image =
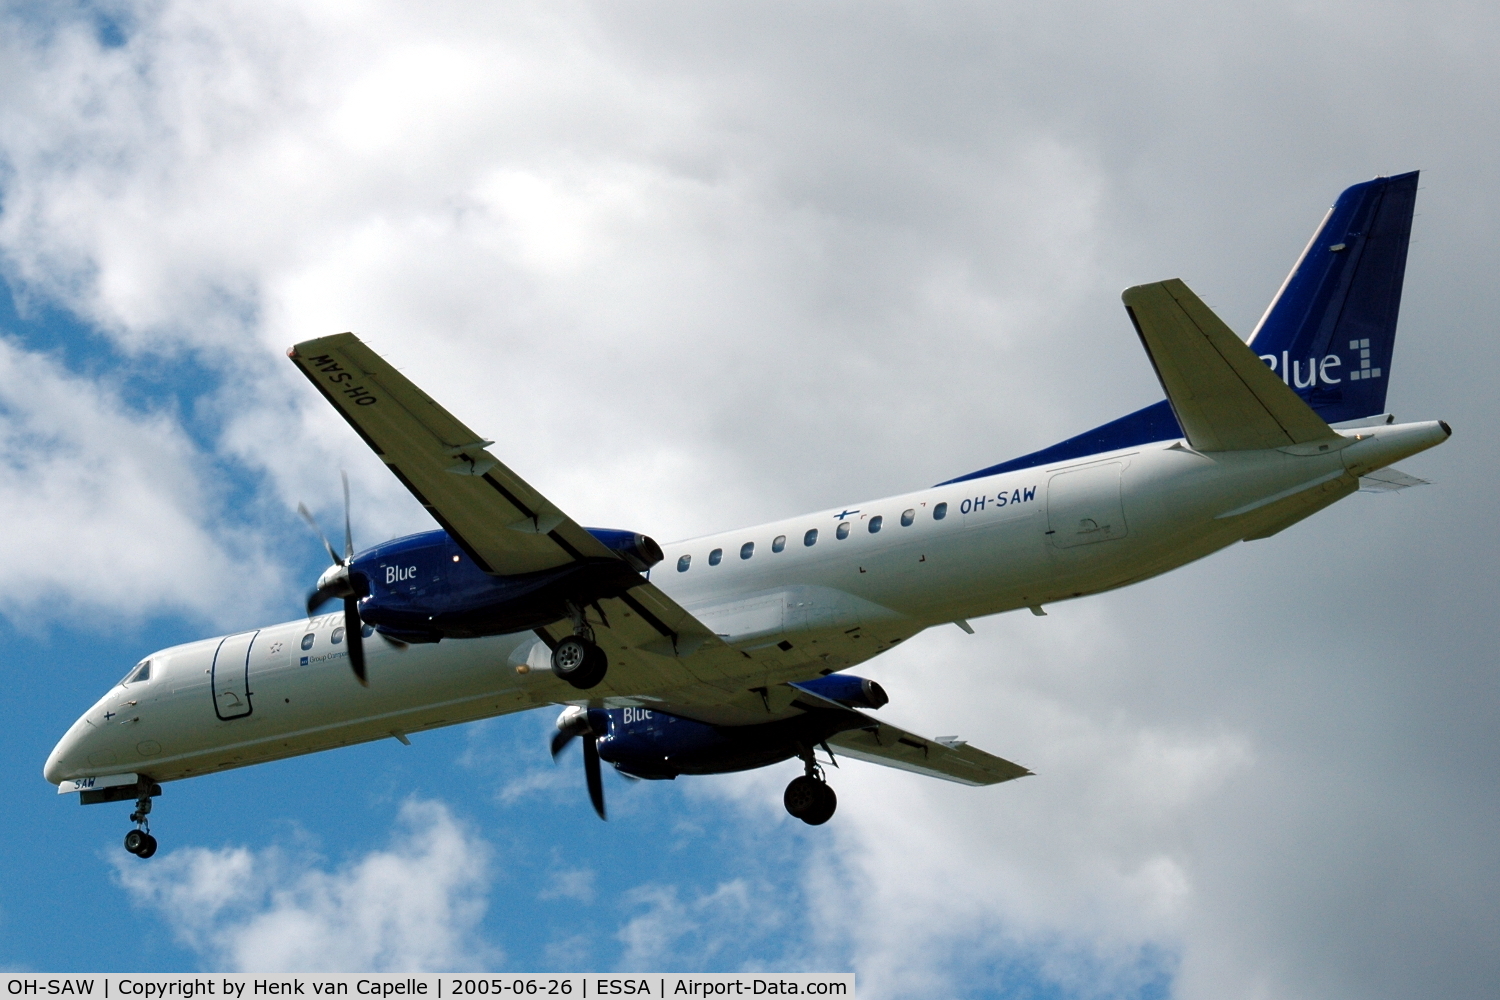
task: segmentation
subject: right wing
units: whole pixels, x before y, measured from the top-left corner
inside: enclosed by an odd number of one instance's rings
[[[928,776],[974,786],[994,784],[1033,774],[1029,769],[972,747],[957,738],[927,739],[882,722],[868,715],[826,698],[796,683],[787,685],[798,692],[792,706],[808,711],[837,711],[850,717],[850,728],[829,737],[826,742],[844,756]]]
[[[1184,282],[1173,279],[1127,289],[1121,296],[1190,445],[1201,451],[1260,450],[1339,438],[1333,429],[1220,320]]]
[[[1029,769],[972,747],[960,740],[942,741],[926,739],[872,719],[870,728],[845,731],[829,738],[827,742],[843,756],[968,785],[990,785],[1033,774]]]

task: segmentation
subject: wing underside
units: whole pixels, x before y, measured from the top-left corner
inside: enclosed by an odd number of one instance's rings
[[[968,785],[990,785],[1033,774],[1027,768],[977,749],[956,738],[929,739],[882,722],[868,715],[823,697],[803,686],[795,683],[787,686],[797,692],[792,706],[807,711],[839,711],[848,716],[851,724],[848,728],[828,738],[826,742],[842,756]]]

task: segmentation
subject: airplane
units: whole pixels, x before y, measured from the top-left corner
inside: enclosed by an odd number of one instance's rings
[[[823,766],[848,757],[978,787],[1033,773],[954,737],[924,738],[870,715],[890,701],[879,683],[844,672],[932,627],[1023,609],[1044,616],[1046,606],[1146,580],[1238,542],[1268,538],[1359,490],[1397,490],[1423,482],[1390,466],[1451,436],[1445,421],[1398,422],[1384,410],[1418,177],[1416,171],[1349,186],[1327,212],[1247,342],[1236,335],[1179,279],[1134,286],[1121,297],[1166,399],[1047,448],[912,492],[663,545],[634,530],[584,528],[494,455],[491,446],[349,332],[296,344],[287,356],[431,515],[439,528],[355,551],[346,477],[343,550],[322,539],[331,561],[307,600],[307,618],[164,649],[144,658],[72,725],[45,762],[44,778],[86,804],[136,800],[125,848],[143,859],[158,849],[147,819],[164,783],[279,759],[531,709],[561,704],[551,753],[581,738],[586,787],[595,812],[605,819],[601,760],[628,777],[657,780],[751,769],[799,758],[804,768],[783,794],[787,813],[813,826],[828,822],[838,805]]]

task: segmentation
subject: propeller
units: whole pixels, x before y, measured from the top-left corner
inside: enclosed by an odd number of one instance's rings
[[[607,820],[604,798],[600,760],[597,749],[597,735],[591,727],[587,710],[577,706],[570,706],[562,712],[556,723],[558,731],[551,739],[551,751],[554,761],[564,748],[575,738],[581,736],[583,740],[583,753],[586,782],[591,804],[601,820]]]
[[[333,563],[319,578],[315,587],[307,598],[307,613],[310,618],[330,600],[341,597],[344,608],[345,639],[347,643],[350,666],[361,685],[368,686],[363,641],[363,626],[358,611],[359,592],[351,575],[350,566],[354,552],[350,514],[350,494],[347,473],[341,472],[344,496],[345,532],[344,552],[342,556],[336,551],[307,507],[299,502],[298,511],[313,529],[323,543]]]

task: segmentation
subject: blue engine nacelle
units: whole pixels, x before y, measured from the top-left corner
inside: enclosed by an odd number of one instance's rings
[[[747,770],[779,762],[809,751],[836,733],[872,724],[867,717],[830,706],[819,706],[787,719],[746,726],[717,726],[647,708],[589,709],[589,728],[596,734],[598,755],[621,771],[639,778],[670,779],[680,774],[711,774]],[[877,682],[849,675],[834,674],[793,685],[845,705],[878,708],[890,700]]]
[[[619,529],[597,528],[584,528],[593,536],[618,554],[638,572],[644,573],[664,558],[663,550],[653,539],[640,533]]]
[[[798,682],[793,686],[847,706],[877,709],[889,702],[889,696],[876,681],[847,674],[834,673],[807,681]]]
[[[443,530],[431,531],[392,540],[359,554],[352,563],[350,578],[361,598],[359,608],[362,619],[389,635],[416,643],[518,632],[537,628],[567,617],[569,603],[582,608],[599,600],[619,596],[642,581],[640,575],[664,557],[658,544],[646,535],[615,529],[586,529],[619,556],[578,560],[550,569],[516,575],[494,575],[483,572]]]

